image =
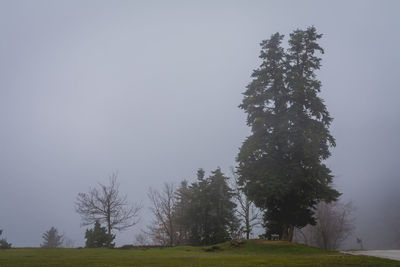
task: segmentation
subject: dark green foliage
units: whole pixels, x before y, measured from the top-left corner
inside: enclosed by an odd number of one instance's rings
[[[265,225],[273,233],[280,233],[283,238],[291,240],[293,232],[293,227],[302,227],[308,224],[315,224],[313,207],[321,201],[329,202],[337,199],[340,194],[335,190],[331,188],[332,179],[331,170],[322,162],[330,156],[329,147],[335,145],[335,141],[329,132],[329,127],[332,120],[322,100],[318,95],[322,84],[316,78],[315,71],[319,69],[321,59],[316,55],[324,52],[317,42],[321,37],[313,26],[304,30],[297,30],[290,34],[289,47],[286,51],[281,47],[283,36],[277,33],[261,43],[262,48],[260,57],[263,61],[259,69],[255,70],[252,75],[253,80],[247,87],[241,107],[247,114],[247,124],[251,127],[252,133],[244,142],[237,158],[240,181],[244,186],[249,197],[260,208],[264,210],[264,217]]]
[[[108,233],[105,227],[101,227],[100,222],[96,221],[93,229],[87,229],[85,234],[86,242],[86,247],[89,248],[99,248],[104,247],[113,248],[115,245],[115,243],[112,243],[116,236]]]
[[[187,238],[186,242],[195,245],[206,245],[219,243],[230,239],[232,229],[238,225],[237,220],[234,215],[234,209],[236,205],[232,201],[233,193],[227,183],[228,178],[226,178],[219,168],[211,173],[210,177],[205,178],[204,170],[200,169],[197,174],[197,181],[188,186],[184,182],[179,189],[177,195],[178,199],[175,211],[178,213],[177,220],[179,227],[183,231],[181,235]]]
[[[210,227],[209,243],[213,244],[222,242],[230,239],[231,233],[235,228],[239,226],[236,218],[234,214],[234,210],[236,206],[232,200],[233,196],[233,192],[228,185],[227,181],[229,178],[224,175],[219,168],[212,172],[211,176],[208,178],[209,182],[208,195],[209,193],[208,201],[211,205],[211,209],[209,211]]]
[[[8,241],[4,238],[0,239],[0,249],[10,249],[12,244],[7,242]],[[0,229],[0,237],[1,235],[3,230]]]
[[[59,247],[62,245],[63,241],[63,235],[59,235],[58,232],[58,231],[55,227],[51,227],[50,230],[46,231],[43,235],[42,237],[44,240],[43,245],[42,243],[41,247],[50,248]]]

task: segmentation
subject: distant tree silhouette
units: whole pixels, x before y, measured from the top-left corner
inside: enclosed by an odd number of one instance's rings
[[[355,227],[353,222],[352,215],[354,208],[351,202],[343,204],[339,202],[333,202],[329,203],[321,202],[316,207],[315,214],[317,222],[316,225],[308,225],[301,229],[296,229],[296,241],[321,248],[327,250],[337,250],[348,236],[353,233]]]
[[[3,238],[1,239],[0,240],[0,249],[7,249],[11,248],[12,244],[7,242],[8,241],[4,238]],[[0,237],[1,235],[3,231],[4,230],[0,229]]]
[[[108,234],[111,234],[113,229],[121,231],[137,224],[139,220],[139,213],[142,207],[138,204],[129,205],[127,199],[126,195],[120,195],[119,189],[119,185],[117,182],[117,173],[113,173],[109,178],[110,185],[105,185],[99,184],[100,188],[96,188],[90,189],[88,193],[79,193],[76,202],[76,210],[82,217],[83,222],[82,225],[90,225],[97,222],[106,224]]]
[[[59,235],[58,232],[58,231],[55,227],[51,227],[49,230],[44,233],[42,237],[43,237],[44,241],[41,247],[48,248],[52,248],[59,247],[62,245],[63,241],[63,235]]]

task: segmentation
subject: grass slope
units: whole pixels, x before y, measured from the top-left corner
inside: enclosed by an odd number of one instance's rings
[[[54,249],[32,248],[18,248],[7,250],[0,250],[0,266],[400,266],[400,262],[371,257],[346,255],[336,252],[330,252],[302,245],[285,242],[275,241],[251,240],[237,247],[232,247],[229,242],[220,244],[216,247],[197,247],[181,246],[172,248],[134,249],[70,249],[62,248]],[[212,252],[205,251],[212,250]]]

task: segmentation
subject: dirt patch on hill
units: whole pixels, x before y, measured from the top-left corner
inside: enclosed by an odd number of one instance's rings
[[[293,244],[293,243],[286,241],[276,241],[266,240],[261,239],[253,241],[258,244],[269,244],[274,245],[272,244],[279,245],[283,245],[285,244],[290,245],[288,244]]]

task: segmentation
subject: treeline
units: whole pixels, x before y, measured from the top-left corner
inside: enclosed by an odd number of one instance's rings
[[[197,174],[197,180],[191,183],[184,181],[176,188],[171,184],[165,184],[163,190],[150,189],[149,194],[155,219],[139,239],[145,242],[149,235],[153,243],[170,246],[183,244],[198,245],[208,245],[244,236],[249,237],[258,217],[253,204],[260,210],[266,238],[279,235],[281,239],[292,241],[296,230],[311,225],[323,226],[317,212],[320,203],[333,203],[339,199],[340,193],[332,187],[333,176],[325,161],[330,157],[330,150],[336,143],[329,130],[332,119],[323,101],[319,96],[322,85],[316,74],[321,66],[321,57],[325,50],[317,43],[322,36],[312,26],[304,30],[298,29],[289,34],[287,46],[282,46],[284,36],[278,33],[273,34],[270,38],[261,42],[260,67],[252,72],[252,81],[248,84],[240,108],[247,114],[247,124],[251,129],[251,133],[244,141],[236,158],[237,163],[231,184],[218,167],[206,178],[204,170],[200,169]],[[128,204],[126,195],[119,194],[119,186],[116,180],[117,174],[110,176],[110,184],[91,189],[86,193],[79,193],[75,204],[76,210],[82,217],[82,226],[96,225],[92,230],[88,230],[87,237],[98,237],[100,241],[87,242],[86,246],[113,246],[114,232],[130,228],[138,223],[141,204]],[[337,243],[323,240],[327,247]],[[339,220],[339,225],[343,228],[344,222]],[[344,227],[347,232],[352,227]],[[341,231],[330,231],[336,234]]]
[[[197,170],[197,178],[191,183],[185,180],[176,187],[171,183],[166,183],[159,189],[150,188],[148,194],[154,219],[136,238],[138,245],[159,245],[164,246],[187,245],[206,245],[220,243],[235,238],[249,238],[255,225],[260,223],[257,209],[244,193],[233,170],[232,171],[233,178],[230,178],[223,173],[219,167],[206,176],[204,169]],[[114,247],[115,232],[129,228],[137,224],[141,218],[140,213],[143,206],[137,203],[129,204],[126,195],[122,195],[119,191],[118,174],[114,173],[110,176],[108,185],[99,184],[99,188],[92,188],[86,193],[79,193],[75,205],[76,210],[82,217],[82,226],[95,225],[92,229],[87,229],[85,234],[86,242],[86,247]]]
[[[235,238],[241,238],[245,227],[242,226],[240,216],[237,212],[237,203],[239,191],[235,190],[229,184],[229,178],[223,174],[220,168],[216,168],[207,178],[203,169],[197,170],[197,180],[189,184],[187,181],[182,181],[180,185],[176,188],[171,184],[165,184],[161,192],[150,188],[149,195],[152,205],[152,211],[154,215],[154,220],[146,232],[155,244],[172,246],[177,245],[206,245],[220,243]]]

